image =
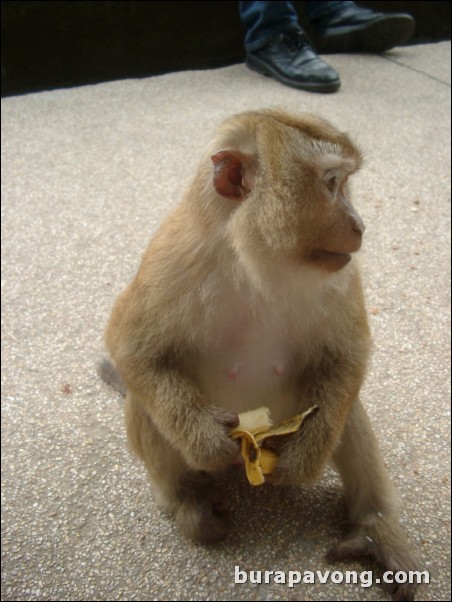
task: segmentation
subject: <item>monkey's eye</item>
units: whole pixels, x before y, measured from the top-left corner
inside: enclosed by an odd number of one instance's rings
[[[330,192],[333,192],[337,186],[338,180],[337,176],[335,174],[331,174],[324,180],[327,187]]]

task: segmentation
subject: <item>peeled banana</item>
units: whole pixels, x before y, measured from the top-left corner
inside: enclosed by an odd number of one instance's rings
[[[318,406],[313,406],[307,410],[273,426],[269,408],[263,407],[239,414],[239,425],[231,431],[231,436],[236,439],[241,439],[241,453],[245,462],[245,468],[248,480],[253,486],[262,485],[265,481],[264,475],[270,474],[276,466],[278,455],[273,451],[259,447],[266,437],[284,435],[296,432],[300,427],[305,418],[314,411],[318,409]]]

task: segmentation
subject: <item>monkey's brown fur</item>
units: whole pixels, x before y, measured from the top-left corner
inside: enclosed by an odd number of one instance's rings
[[[337,558],[372,553],[389,570],[412,570],[416,566],[398,520],[398,501],[383,464],[368,418],[359,398],[369,353],[370,339],[358,268],[351,254],[360,248],[364,226],[349,200],[347,178],[361,166],[362,156],[349,137],[322,119],[312,116],[295,117],[279,111],[258,111],[235,116],[225,122],[206,151],[188,192],[151,241],[136,277],[115,304],[107,330],[107,348],[127,388],[126,421],[130,445],[145,461],[158,502],[172,513],[186,536],[206,542],[225,536],[227,527],[224,497],[211,486],[213,473],[231,463],[238,454],[238,443],[228,435],[240,412],[266,404],[277,422],[317,404],[320,410],[308,419],[299,433],[269,443],[278,447],[279,459],[272,480],[274,484],[315,482],[328,460],[333,460],[342,477],[354,532],[331,552]],[[393,590],[394,599],[412,599],[415,587],[406,583]]]

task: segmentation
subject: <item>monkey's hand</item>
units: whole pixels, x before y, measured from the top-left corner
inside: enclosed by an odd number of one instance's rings
[[[178,442],[185,460],[191,467],[197,470],[214,471],[225,467],[233,462],[240,452],[240,444],[230,436],[231,429],[235,428],[239,422],[237,413],[226,412],[214,407],[206,407],[196,416],[196,422],[191,431],[187,431],[183,442],[180,438]]]
[[[144,407],[153,423],[162,436],[177,450],[190,469],[196,470],[213,471],[223,468],[231,463],[238,455],[240,451],[239,443],[230,436],[231,430],[239,424],[238,415],[215,407],[209,404],[197,388],[180,374],[177,370],[163,366],[142,373],[137,371],[128,378],[128,387],[129,395],[135,396]],[[121,373],[131,372],[130,365],[122,368]]]
[[[239,415],[240,422],[238,427],[231,432],[233,437],[241,440],[242,455],[244,459],[246,472],[249,482],[254,486],[264,484],[265,476],[273,472],[279,455],[272,450],[259,447],[259,443],[265,442],[267,438],[273,439],[298,431],[301,427],[306,417],[317,411],[318,406],[313,406],[304,412],[291,417],[275,425],[272,422],[269,408],[263,407],[244,412]]]
[[[300,394],[304,405],[315,404],[318,410],[311,415],[300,430],[278,441],[269,440],[265,442],[269,449],[274,449],[279,456],[271,481],[276,484],[312,484],[319,478],[326,464],[331,458],[340,440],[351,409],[358,398],[364,372],[364,364],[360,361],[361,355],[365,356],[366,346],[366,339],[358,337],[359,331],[354,340],[355,348],[347,357],[342,350],[325,348],[319,362],[309,366],[309,381]]]
[[[318,407],[314,406],[312,414],[300,430],[293,433],[267,438],[262,442],[262,447],[275,453],[278,457],[275,469],[267,478],[274,485],[308,484],[314,482],[318,477],[324,465],[324,456],[320,454],[318,434],[324,432],[325,428],[322,421],[321,412]]]
[[[273,485],[282,486],[284,485],[299,484],[300,480],[295,473],[296,469],[291,462],[286,451],[287,447],[291,441],[296,437],[297,433],[292,433],[281,436],[269,437],[263,441],[262,448],[269,450],[278,456],[278,459],[275,467],[271,474],[266,476],[266,481],[270,482]]]

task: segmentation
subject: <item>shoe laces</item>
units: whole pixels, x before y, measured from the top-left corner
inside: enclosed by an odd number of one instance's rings
[[[307,35],[303,30],[295,29],[291,30],[287,30],[281,33],[276,36],[276,40],[279,42],[284,42],[288,47],[292,51],[300,50],[301,48],[306,47],[312,49],[312,44]]]

